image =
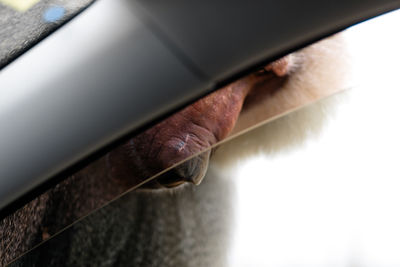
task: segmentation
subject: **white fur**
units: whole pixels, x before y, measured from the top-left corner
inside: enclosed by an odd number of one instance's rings
[[[311,59],[306,72],[296,72],[291,81],[289,91],[282,90],[280,97],[290,104],[324,90],[353,87],[348,91],[325,99],[282,117],[225,144],[217,150],[211,166],[219,176],[236,185],[236,199],[234,203],[235,222],[231,233],[232,241],[229,251],[229,266],[400,266],[400,215],[398,207],[400,202],[400,174],[398,161],[400,148],[398,120],[400,109],[398,104],[400,84],[397,77],[400,41],[398,37],[385,30],[399,23],[391,17],[378,19],[379,28],[373,21],[345,33],[345,37],[351,40],[351,66],[347,65],[347,56],[336,55],[338,46],[330,39],[326,46],[307,48],[314,53],[297,55],[301,59],[307,57]],[[358,66],[353,73],[352,65]],[[255,118],[249,114],[247,119]]]

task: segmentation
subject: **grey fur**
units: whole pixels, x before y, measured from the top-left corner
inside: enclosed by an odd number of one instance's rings
[[[203,183],[199,186],[188,185],[173,191],[168,190],[159,192],[131,192],[111,204],[91,215],[41,246],[27,254],[15,262],[10,266],[189,266],[224,266],[230,233],[230,228],[232,217],[232,183],[227,179],[215,175],[212,167]]]

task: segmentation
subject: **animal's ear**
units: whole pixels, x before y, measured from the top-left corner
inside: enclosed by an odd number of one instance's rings
[[[276,75],[279,77],[282,77],[288,74],[291,68],[292,64],[292,55],[290,54],[277,60],[271,63],[264,67],[264,70],[268,71],[272,71]]]

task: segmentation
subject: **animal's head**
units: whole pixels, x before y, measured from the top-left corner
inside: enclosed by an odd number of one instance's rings
[[[122,181],[143,181],[159,172],[207,149],[228,136],[234,127],[246,98],[252,96],[256,90],[266,93],[270,93],[276,90],[280,83],[276,81],[282,81],[290,68],[290,57],[286,57],[268,65],[260,71],[249,75],[230,84],[190,105],[149,129],[133,138],[107,155],[107,160],[110,178]],[[147,185],[147,187],[156,188],[175,187],[187,181],[198,185],[205,175],[208,167],[208,162],[211,153],[209,149],[208,152],[200,154],[168,171]]]

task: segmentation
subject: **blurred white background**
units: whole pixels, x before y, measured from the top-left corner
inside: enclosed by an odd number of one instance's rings
[[[356,86],[349,91],[340,103],[337,111],[330,119],[317,137],[304,141],[301,145],[278,153],[255,156],[242,162],[234,176],[237,180],[236,221],[229,261],[231,266],[341,266],[345,267],[400,266],[400,126],[400,83],[399,79],[400,45],[400,10],[368,21],[350,28],[345,33],[353,65],[353,82]]]

